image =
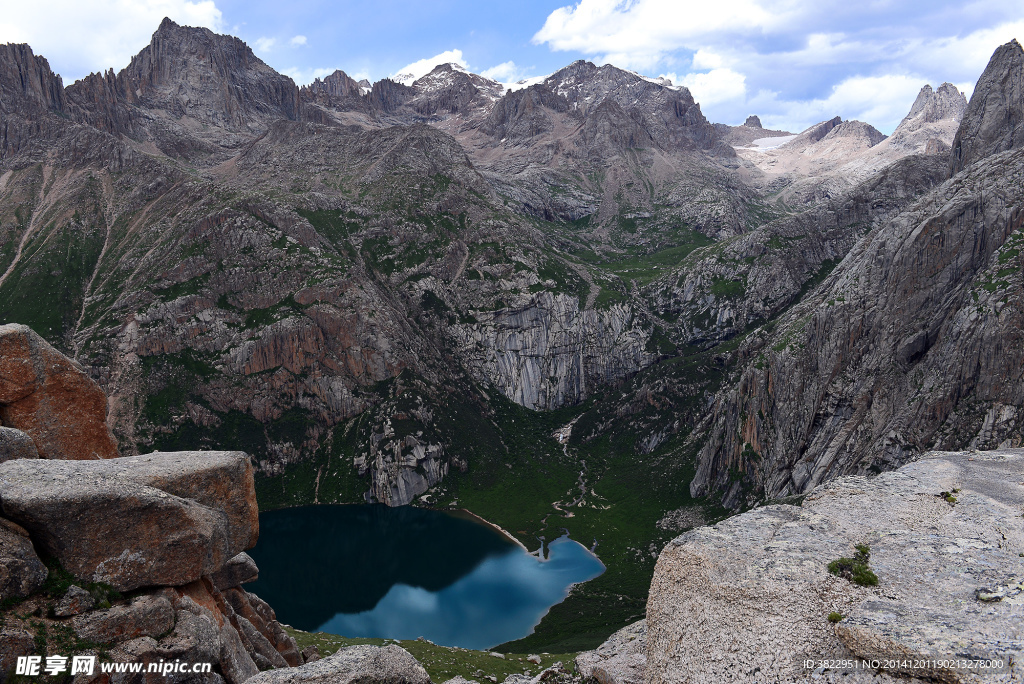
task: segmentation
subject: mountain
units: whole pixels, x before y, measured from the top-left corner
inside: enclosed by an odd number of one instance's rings
[[[950,174],[954,175],[971,164],[993,153],[1016,148],[1024,144],[1024,108],[1024,59],[1020,45],[1015,39],[998,48],[978,82],[975,93],[984,92],[983,98],[973,94],[964,117],[965,125],[961,125],[952,144],[953,151],[950,162]]]
[[[180,26],[166,18],[154,34],[150,43],[120,72],[94,73],[66,88],[69,108],[74,119],[110,133],[127,136],[169,156],[193,159],[203,155],[222,160],[225,148],[237,147],[247,134],[264,129],[267,124],[280,118],[295,120],[304,119],[298,88],[291,79],[278,73],[257,58],[245,43],[234,37],[215,34],[207,29]]]
[[[985,123],[1010,119],[1022,104],[1018,67],[1024,54],[1015,41],[998,49],[981,78],[961,122],[949,163],[959,171],[888,221],[868,231],[815,291],[771,325],[751,334],[736,351],[742,365],[737,382],[716,397],[709,432],[691,488],[696,496],[717,489],[730,502],[805,493],[821,482],[841,474],[878,472],[905,463],[924,450],[1019,444],[1023,360],[1018,340],[1021,323],[1020,229],[1024,223],[1024,194],[1019,180],[1024,170],[1022,143],[1002,133],[993,138]]]
[[[65,94],[61,78],[52,72],[46,59],[35,55],[28,45],[7,44],[0,47],[0,112],[3,116],[4,125],[0,131],[0,159],[11,157],[29,146],[57,135],[63,127],[56,117],[64,113],[66,106]]]
[[[948,151],[967,105],[966,99],[952,84],[944,83],[935,91],[928,84],[923,87],[907,115],[888,138],[866,123],[854,121],[845,122],[839,117],[814,125],[783,144],[765,149],[752,148],[740,150],[740,156],[765,174],[764,181],[771,187],[786,186],[778,198],[790,203],[811,204],[833,198],[903,158],[915,154],[945,155]],[[754,139],[748,136],[743,141]]]
[[[6,209],[0,301],[3,317],[28,322],[91,368],[112,396],[112,424],[126,451],[239,437],[244,425],[259,426],[253,446],[268,473],[298,460],[345,420],[371,413],[383,399],[367,389],[409,372],[427,393],[420,401],[443,402],[450,381],[487,413],[489,388],[527,408],[550,410],[575,404],[691,345],[715,345],[783,314],[858,244],[865,230],[886,226],[941,181],[937,164],[912,156],[963,110],[955,87],[925,88],[891,140],[864,123],[832,118],[767,152],[742,152],[745,158],[800,158],[845,180],[825,201],[798,213],[781,209],[740,175],[732,142],[749,133],[771,138],[754,119],[737,128],[711,125],[686,89],[609,66],[578,61],[533,85],[515,90],[447,63],[407,85],[385,79],[368,87],[338,71],[301,89],[259,60],[241,40],[163,21],[148,45],[119,73],[93,74],[67,88],[27,46],[7,46],[3,55],[7,169],[0,187]],[[443,469],[415,460],[397,471],[373,449],[362,456],[380,499],[405,503],[412,494],[391,495],[389,487],[421,492],[443,478]],[[835,162],[892,141],[881,173],[860,184],[841,174]],[[29,165],[24,148],[55,140],[44,154],[50,167]],[[452,436],[426,443],[453,448]],[[175,160],[199,165],[190,172]]]
[[[598,542],[609,571],[556,607],[520,649],[577,651],[642,613],[657,551],[683,524],[808,488],[833,476],[892,468],[926,449],[1021,441],[1017,320],[1020,158],[1014,133],[995,125],[1019,112],[1020,47],[1013,43],[998,50],[967,106],[953,86],[926,88],[889,139],[868,124],[835,117],[798,134],[710,123],[687,89],[610,66],[578,61],[535,83],[510,88],[447,63],[412,82],[357,83],[341,70],[301,88],[259,60],[239,39],[165,21],[130,64],[67,86],[26,45],[0,48],[0,321],[25,323],[82,365],[108,394],[108,421],[122,454],[215,447],[253,454],[261,506],[368,501],[470,508],[528,542],[569,532]]]

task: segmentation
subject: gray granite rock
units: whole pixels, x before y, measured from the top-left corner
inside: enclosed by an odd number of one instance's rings
[[[5,629],[0,626],[0,684],[2,684],[8,680],[16,665],[18,657],[29,655],[35,653],[35,644],[33,636],[26,631],[18,629]]]
[[[10,460],[23,459],[38,459],[39,455],[34,443],[29,435],[22,431],[9,427],[0,427],[0,463]]]
[[[619,630],[606,640],[598,649],[579,654],[576,659],[577,670],[586,679],[592,678],[600,684],[643,684],[646,676],[646,620],[641,620]]]
[[[220,632],[215,618],[211,612],[205,609],[201,609],[194,612],[187,610],[178,610],[175,617],[174,631],[158,641],[156,654],[166,660],[178,659],[193,662],[219,662],[221,654]]]
[[[47,578],[48,571],[37,555],[26,530],[11,521],[0,518],[0,600],[15,597],[27,596],[40,587]]]
[[[430,679],[422,665],[407,651],[395,645],[379,647],[362,645],[344,648],[331,655],[299,667],[263,672],[248,680],[250,684],[370,684],[430,684]]]
[[[145,595],[136,598],[130,604],[115,606],[109,609],[92,611],[75,617],[71,620],[71,625],[76,635],[83,640],[103,644],[119,643],[145,636],[155,637],[168,632],[174,627],[174,611],[169,601],[161,597]]]
[[[1013,664],[1003,676],[984,681],[1019,681],[1024,655],[1024,627],[1013,597],[991,602],[978,600],[977,589],[1009,586],[1024,576],[1024,450],[986,452],[935,452],[898,470],[872,478],[846,477],[816,488],[800,506],[770,505],[679,536],[664,549],[657,563],[647,609],[647,684],[732,681],[776,683],[813,681],[800,664],[804,658],[865,657],[938,658],[956,655],[997,656]],[[854,555],[854,545],[863,543],[870,547],[870,567],[878,576],[878,586],[862,587],[828,573],[829,561]],[[964,672],[918,670],[912,673],[954,682],[971,681]],[[832,681],[871,681],[865,673],[819,672],[816,676]],[[834,626],[828,618],[832,612],[846,616]],[[885,676],[911,675],[896,668]]]
[[[220,627],[220,636],[221,650],[219,662],[225,678],[229,684],[240,684],[251,680],[260,670],[246,651],[242,640],[239,634],[228,622]]]
[[[64,568],[83,581],[106,583],[121,591],[147,586],[182,585],[221,569],[232,557],[254,544],[258,536],[258,516],[251,463],[242,452],[160,452],[136,457],[91,461],[18,460],[0,464],[0,506],[6,516],[25,526],[41,549],[58,558]]]
[[[996,49],[987,66],[976,85],[959,129],[954,140],[950,157],[950,174],[954,175],[973,163],[995,153],[1024,146],[1024,128],[1020,125],[1024,112],[1024,51],[1015,38]]]
[[[72,585],[58,602],[54,608],[54,616],[58,618],[64,618],[79,615],[91,610],[95,607],[96,601],[90,592],[76,585]]]
[[[211,579],[218,590],[222,590],[241,585],[258,579],[258,569],[253,559],[247,554],[243,552],[228,560],[225,566],[212,575]]]
[[[239,631],[250,655],[258,665],[260,656],[270,666],[276,668],[285,668],[290,666],[275,647],[249,620],[241,616],[236,616]]]

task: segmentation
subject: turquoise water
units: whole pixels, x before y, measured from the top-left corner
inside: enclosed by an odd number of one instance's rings
[[[390,508],[380,505],[314,506],[261,513],[260,541],[250,552],[260,569],[260,579],[246,587],[274,606],[280,621],[306,631],[322,631],[350,637],[413,639],[421,636],[438,644],[475,649],[487,648],[528,635],[551,606],[563,600],[572,584],[592,579],[603,572],[605,566],[585,547],[565,537],[548,544],[546,561],[531,555],[492,528],[471,519],[440,512],[411,508]]]

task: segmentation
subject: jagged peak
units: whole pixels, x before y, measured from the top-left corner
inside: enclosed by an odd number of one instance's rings
[[[971,164],[991,155],[1008,150],[1024,147],[1024,80],[1024,50],[1015,38],[995,50],[979,80],[964,113],[952,147],[950,158],[950,174],[954,175]]]
[[[157,32],[169,30],[180,27],[179,25],[168,17],[165,16],[158,27]]]
[[[824,136],[823,140],[833,140],[843,138],[858,138],[866,140],[869,148],[876,145],[887,137],[870,124],[857,120],[848,120],[840,122],[836,125]]]
[[[363,95],[362,86],[342,70],[338,69],[321,79],[316,77],[308,86],[303,86],[302,90],[314,93],[323,93],[332,97],[344,97],[352,95]]]
[[[52,71],[46,58],[41,55],[36,55],[28,44],[8,44],[0,44],[0,112],[8,112],[27,108],[34,109],[63,111],[65,105],[62,80],[60,76]]]
[[[837,126],[842,123],[842,118],[837,115],[831,119],[814,124],[803,131],[798,135],[798,139],[804,140],[808,142],[816,142],[823,138]],[[792,142],[797,142],[797,139]]]
[[[934,91],[929,83],[922,87],[909,112],[900,125],[903,126],[913,119],[920,118],[929,123],[945,119],[960,120],[967,105],[967,101],[963,94],[951,83],[944,82]]]

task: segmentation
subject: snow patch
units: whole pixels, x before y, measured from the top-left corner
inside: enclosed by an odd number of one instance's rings
[[[775,149],[795,139],[798,135],[787,135],[789,136],[766,137],[753,140],[750,146],[746,147],[738,147],[735,149],[742,149],[762,152]]]

